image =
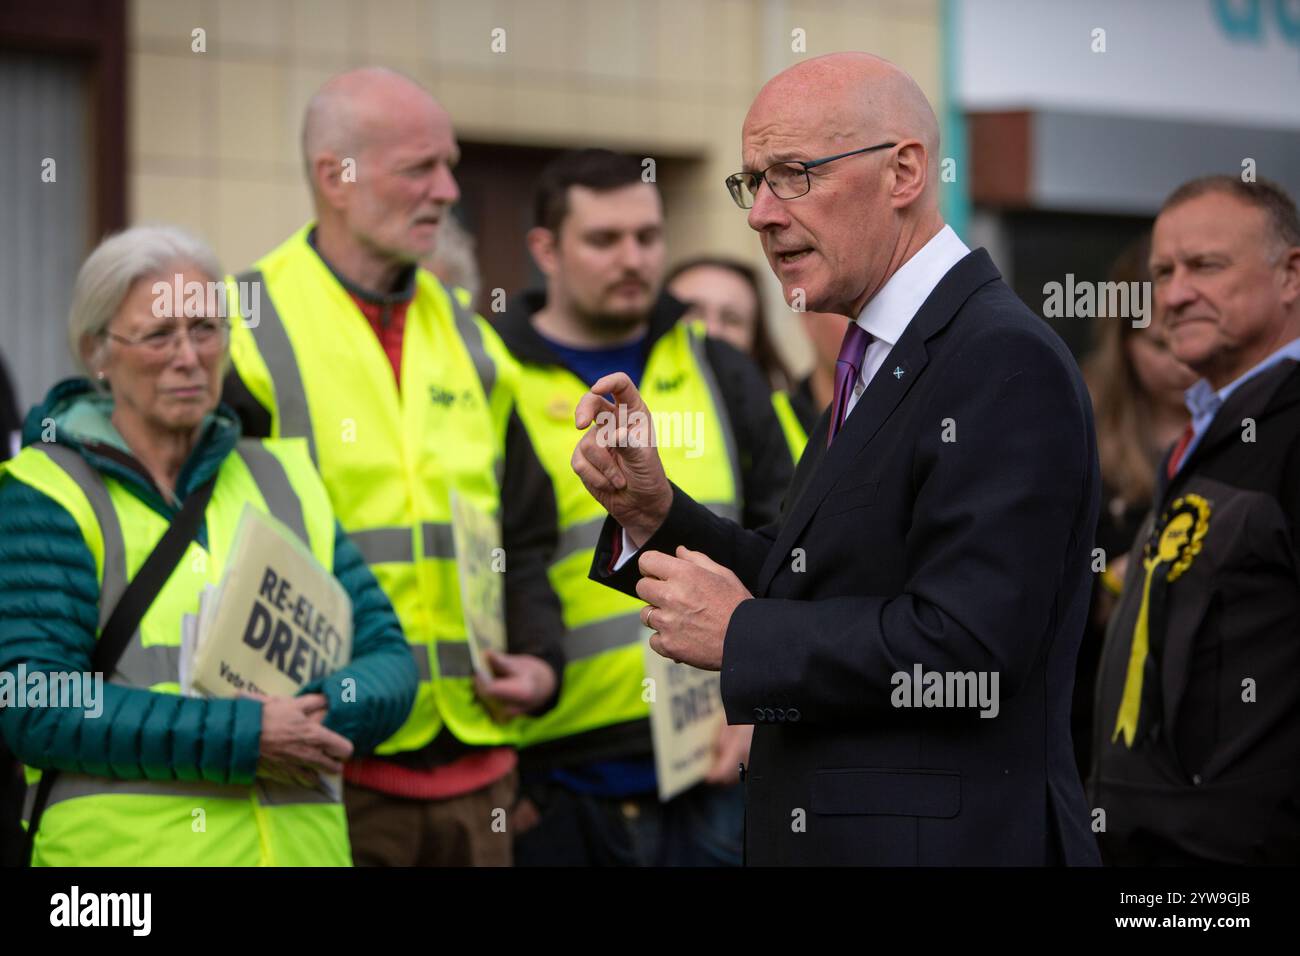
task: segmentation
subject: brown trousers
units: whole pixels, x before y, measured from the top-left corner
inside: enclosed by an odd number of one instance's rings
[[[433,800],[408,799],[349,785],[345,787],[344,799],[355,866],[403,867],[512,866],[512,837],[505,824],[516,797],[518,778],[514,769],[508,775],[478,790],[452,798]]]

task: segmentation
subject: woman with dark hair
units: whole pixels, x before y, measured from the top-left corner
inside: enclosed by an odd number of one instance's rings
[[[1091,612],[1078,662],[1072,721],[1076,755],[1082,775],[1087,775],[1091,753],[1091,719],[1096,668],[1106,627],[1124,576],[1126,556],[1152,503],[1158,465],[1165,451],[1175,442],[1189,420],[1183,392],[1195,382],[1197,375],[1172,356],[1166,344],[1162,317],[1152,314],[1149,325],[1140,328],[1127,318],[1098,319],[1094,348],[1082,366],[1093,401],[1103,488],[1096,544],[1105,553],[1105,570],[1098,575]],[[1149,235],[1144,235],[1125,248],[1111,268],[1110,282],[1148,283]]]
[[[701,256],[681,262],[669,272],[665,283],[669,293],[690,307],[687,317],[704,321],[709,336],[726,341],[755,360],[767,376],[773,388],[790,389],[796,381],[782,359],[768,330],[757,273],[752,267],[741,261],[719,256]]]
[[[791,402],[791,394],[797,383],[778,351],[767,325],[757,273],[745,262],[721,256],[700,256],[681,262],[669,272],[664,286],[670,294],[689,307],[684,319],[704,321],[709,337],[722,339],[753,359],[764,373],[773,389],[773,405],[797,462],[807,438],[807,431]]]

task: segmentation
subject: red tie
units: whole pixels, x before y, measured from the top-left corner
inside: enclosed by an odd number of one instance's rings
[[[850,321],[847,328],[836,363],[834,394],[831,410],[831,417],[827,440],[828,447],[842,426],[847,416],[850,396],[861,372],[865,352],[872,336],[855,321]]]
[[[1177,472],[1182,459],[1194,435],[1193,425],[1189,422],[1173,449],[1167,462],[1167,478],[1172,479]]]

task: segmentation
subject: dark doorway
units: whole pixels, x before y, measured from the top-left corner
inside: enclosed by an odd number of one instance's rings
[[[544,282],[525,246],[525,234],[533,223],[533,191],[543,167],[565,150],[557,148],[461,141],[461,161],[454,172],[462,195],[455,214],[475,239],[477,261],[482,277],[481,291],[477,305],[480,313],[491,321],[492,290],[504,289],[508,297]],[[665,218],[671,222],[675,205],[686,201],[687,192],[680,188],[694,174],[695,160],[682,157],[663,157],[659,151],[645,151],[644,155],[656,158],[656,175],[665,204]],[[636,156],[642,151],[626,150]]]
[[[1053,282],[1065,284],[1067,274],[1073,274],[1075,282],[1105,282],[1113,264],[1125,247],[1151,226],[1151,217],[1136,216],[1095,215],[1059,212],[1023,211],[1002,213],[1002,219],[1014,290],[1027,305],[1041,316],[1044,309],[1044,285]],[[1079,318],[1053,318],[1047,320],[1066,342],[1077,358],[1091,350],[1095,322],[1114,320]]]
[[[0,341],[22,410],[39,400],[56,380],[72,372],[65,331],[74,277],[89,250],[105,235],[126,225],[125,0],[3,0],[0,4],[0,198],[0,287],[5,293],[0,309]]]

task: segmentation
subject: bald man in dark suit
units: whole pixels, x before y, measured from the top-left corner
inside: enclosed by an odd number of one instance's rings
[[[769,81],[751,107],[742,131],[743,171],[727,181],[793,306],[847,317],[833,404],[816,426],[776,524],[753,532],[714,516],[667,481],[654,448],[650,413],[627,377],[617,373],[596,383],[578,407],[574,468],[609,514],[591,576],[643,599],[653,649],[667,657],[719,671],[728,722],[756,724],[747,774],[747,859],[750,864],[1096,864],[1099,859],[1068,734],[1074,666],[1088,608],[1100,482],[1090,400],[1065,344],[1009,290],[984,250],[970,251],[938,215],[938,123],[915,81],[891,64],[866,54],[836,54],[803,62]]]

